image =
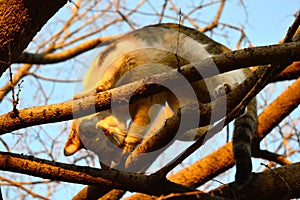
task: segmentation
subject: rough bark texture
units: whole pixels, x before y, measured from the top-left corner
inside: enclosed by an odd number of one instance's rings
[[[171,84],[175,86],[179,84],[177,73],[177,71],[171,71],[166,73],[160,74],[129,84],[107,91],[98,93],[95,100],[94,90],[91,90],[90,96],[70,102],[41,106],[20,110],[17,117],[8,113],[0,116],[0,121],[4,122],[0,126],[0,134],[6,133],[23,128],[31,126],[68,120],[73,118],[77,118],[105,110],[110,108],[111,102],[110,98],[113,92],[115,92],[115,101],[126,104],[129,98],[134,100],[160,92],[164,89],[163,85]],[[267,60],[269,63],[274,58],[273,51],[284,63],[293,60],[300,60],[300,42],[281,45],[275,45],[264,47],[259,47],[248,50],[247,49],[235,51],[216,56],[212,58],[219,67],[221,73],[240,68],[240,66],[250,66],[258,64],[266,64]],[[212,63],[210,59],[205,59],[195,65],[195,67],[188,65],[181,68],[183,76],[192,82],[201,79],[201,76],[198,74],[196,69],[203,70]],[[133,95],[130,94],[134,85],[144,85]],[[264,55],[264,61],[262,61],[260,54]],[[153,85],[152,82],[159,83],[161,85]],[[243,60],[245,61],[244,65],[239,65]],[[204,117],[205,116],[202,112],[200,116]],[[237,95],[242,96],[239,92]]]
[[[258,123],[258,133],[256,139],[255,137],[255,142],[257,139],[260,141],[278,124],[274,123],[274,122],[283,120],[286,116],[290,114],[292,110],[293,110],[299,106],[300,98],[300,78],[299,78],[290,86],[273,102],[263,111],[260,118],[265,120],[264,121],[260,120]],[[267,116],[275,116],[271,118]],[[270,124],[274,124],[271,127]]]
[[[9,0],[5,1],[1,0],[0,3],[0,77],[5,72],[8,67],[10,63],[17,59],[33,38],[37,33],[43,26],[60,8],[66,4],[67,0],[46,0],[42,1],[38,0]]]
[[[90,185],[100,185],[107,188],[110,187],[132,191],[137,191],[139,192],[158,196],[162,194],[168,194],[174,192],[187,192],[192,191],[192,188],[186,187],[169,181],[165,179],[160,179],[142,174],[130,173],[114,170],[105,170],[88,167],[85,167],[67,164],[36,158],[32,156],[27,156],[9,153],[0,152],[0,170],[20,173],[29,175],[38,176],[48,179]]]
[[[300,78],[300,62],[295,62],[293,63],[283,71],[273,80],[271,81],[273,82],[289,80],[293,80],[298,78],[299,76]]]
[[[111,170],[101,170],[93,168],[71,165],[25,156],[9,153],[0,153],[0,169],[8,171],[22,173],[30,175],[34,175],[39,174],[40,177],[63,181],[89,184],[94,185],[99,183],[103,186],[110,186],[122,189],[128,189],[131,191],[137,191],[158,196],[173,193],[181,193],[177,195],[189,195],[187,199],[196,199],[200,197],[204,199],[216,199],[207,194],[201,193],[197,193],[200,191],[194,191],[190,188],[183,187],[172,183],[165,180],[161,180],[157,177],[146,176],[141,174],[133,174]],[[252,175],[253,177],[248,185],[240,190],[238,190],[234,187],[234,183],[222,186],[222,187],[212,191],[213,195],[235,199],[279,199],[300,197],[300,173],[298,173],[300,169],[300,163],[296,163]]]
[[[215,195],[225,197],[232,199],[250,200],[254,199],[258,200],[269,199],[278,200],[285,199],[289,199],[299,197],[300,185],[300,172],[299,174],[300,167],[299,163],[293,164],[270,170],[258,174],[254,174],[252,179],[248,185],[240,190],[235,189],[233,183],[229,184],[230,185],[225,185],[220,188],[216,189],[211,192]]]

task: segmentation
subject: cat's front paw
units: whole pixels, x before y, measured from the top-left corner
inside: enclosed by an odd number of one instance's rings
[[[232,86],[227,83],[223,83],[225,84],[218,85],[214,90],[214,94],[216,98],[222,96],[226,95],[227,94],[232,90]]]

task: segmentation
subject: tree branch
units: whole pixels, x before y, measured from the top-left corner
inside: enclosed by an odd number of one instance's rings
[[[160,74],[129,84],[110,90],[93,95],[84,98],[69,102],[36,107],[20,110],[18,117],[14,116],[9,113],[0,116],[0,134],[6,133],[23,128],[31,126],[68,120],[76,117],[76,118],[92,114],[96,111],[99,112],[110,108],[111,101],[110,97],[114,94],[115,99],[119,102],[128,104],[128,99],[138,99],[160,92],[166,88],[162,87],[167,83],[176,86],[181,84],[178,81],[177,71],[175,70],[162,74]],[[191,82],[199,80],[202,78],[197,71],[211,73],[209,67],[212,63],[217,65],[221,73],[240,68],[240,66],[247,67],[259,64],[278,63],[282,63],[291,62],[295,60],[300,60],[300,42],[295,42],[286,44],[276,45],[246,49],[230,52],[221,55],[215,56],[210,59],[206,59],[198,63],[193,66],[189,65],[182,67],[182,74]],[[132,97],[131,89],[135,85],[143,85]],[[161,84],[159,85],[152,85],[153,82]],[[211,74],[212,76],[216,74]]]
[[[254,147],[259,145],[259,143],[273,128],[296,108],[297,108],[300,102],[300,78],[299,78],[291,85],[279,96],[266,108],[264,110],[260,115],[260,119],[258,122],[258,128],[257,133],[253,139]],[[274,117],[269,117],[269,116],[273,116]]]
[[[252,178],[247,186],[241,189],[237,189],[234,182],[222,186],[209,192],[212,196],[216,196],[219,198],[234,199],[247,200],[258,199],[256,200],[272,199],[277,200],[297,198],[300,196],[300,173],[297,172],[300,170],[300,163],[293,164],[269,170],[261,173],[253,174]],[[178,200],[182,199],[197,200],[201,194],[199,191],[197,192],[192,192],[167,195],[169,196],[158,198],[161,199],[174,199]]]
[[[283,71],[274,79],[271,81],[273,82],[289,80],[293,80],[298,78],[299,76],[300,78],[300,62],[295,62],[293,63]]]
[[[9,63],[13,58],[17,58],[30,42],[37,33],[50,18],[62,7],[69,1],[65,0],[47,0],[43,1],[35,0],[10,0],[6,1],[1,1],[0,4],[0,71],[0,78],[5,70],[8,68],[11,63]]]
[[[120,36],[106,36],[108,37],[103,37],[86,41],[76,46],[63,51],[58,53],[45,53],[35,54],[31,53],[23,52],[20,57],[16,58],[18,59],[12,62],[14,63],[18,63],[37,64],[51,64],[61,62],[69,59],[94,48],[101,44],[101,45],[105,45],[119,37]]]
[[[278,200],[285,199],[300,198],[300,173],[298,173],[300,170],[300,163],[296,163],[273,169],[260,173],[254,174],[248,185],[240,190],[233,187],[234,183],[230,183],[229,185],[225,185],[210,192],[210,194],[225,197],[232,199],[239,199],[243,200],[250,199],[271,199]]]
[[[253,151],[252,155],[255,157],[260,158],[267,160],[272,161],[281,165],[287,165],[293,163],[287,159],[287,158],[282,155],[277,154],[272,152],[266,151],[268,150],[263,150],[257,149],[252,148],[252,153]]]
[[[222,13],[225,5],[225,0],[221,0],[221,2],[217,12],[212,22],[203,28],[201,28],[197,29],[201,32],[205,32],[211,30],[216,27],[217,27]]]
[[[135,191],[153,195],[168,194],[174,192],[183,192],[194,191],[191,188],[176,184],[166,180],[158,180],[146,175],[123,172],[111,169],[109,170],[105,170],[87,167],[83,167],[40,159],[32,156],[27,156],[10,153],[0,152],[0,169],[6,171],[21,173],[46,179],[91,185],[102,185],[109,187],[131,191]]]
[[[12,82],[16,85],[23,77],[27,75],[29,71],[32,66],[33,65],[25,64],[19,68],[17,72],[15,72],[13,78]],[[7,81],[0,89],[0,103],[1,103],[5,96],[10,92],[11,88],[11,81]]]
[[[32,156],[26,156],[2,152],[0,155],[0,169],[2,170],[26,174],[54,180],[93,185],[102,184],[125,190],[141,192],[152,195],[157,195],[173,193],[182,193],[192,191],[191,189],[165,181],[152,179],[151,176],[121,172],[114,170],[103,170],[87,167],[82,167],[35,158]],[[232,190],[236,196],[241,197],[246,195],[247,199],[261,199],[272,196],[272,199],[283,199],[281,198],[288,194],[290,198],[300,197],[300,190],[298,182],[300,181],[300,174],[295,172],[300,171],[300,163],[297,163],[260,173],[254,175],[248,186],[244,188],[240,191],[236,191],[230,184],[217,190],[212,191],[214,195],[218,195],[229,198],[233,198],[232,194]],[[277,188],[270,190],[266,188]],[[250,195],[257,195],[255,198]],[[258,192],[253,193],[253,191],[262,191]],[[151,186],[151,190],[147,189]]]

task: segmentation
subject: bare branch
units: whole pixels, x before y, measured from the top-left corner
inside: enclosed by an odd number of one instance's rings
[[[18,71],[14,74],[12,81],[15,84],[17,84],[22,78],[28,74],[29,70],[32,66],[33,65],[25,64],[24,65],[20,67]],[[1,103],[4,97],[9,93],[11,86],[11,82],[9,81],[0,88],[0,103]]]
[[[253,156],[267,160],[272,161],[279,164],[284,165],[292,164],[292,162],[288,160],[288,159],[281,155],[267,151],[267,150],[254,149],[252,150],[256,153],[253,153]]]
[[[300,93],[299,95],[300,88],[300,78],[299,78],[290,86],[265,109],[260,115],[263,120],[258,121],[258,130],[256,135],[253,139],[253,147],[257,148],[258,147],[260,142],[272,129],[299,105],[300,101]],[[273,117],[268,117],[273,114]]]
[[[110,97],[114,92],[117,101],[121,103],[128,103],[127,100],[130,96],[132,100],[141,98],[163,91],[165,88],[161,86],[169,83],[175,86],[179,85],[177,71],[174,70],[163,74],[160,74],[123,86],[100,93],[94,96],[94,91],[90,92],[91,96],[71,102],[41,106],[20,110],[18,117],[13,118],[9,113],[0,116],[0,121],[4,122],[0,124],[0,134],[2,134],[23,128],[31,126],[62,121],[71,119],[75,116],[80,117],[92,114],[96,111],[99,112],[110,108],[111,101]],[[300,42],[291,43],[246,49],[230,52],[207,59],[201,61],[194,66],[188,65],[181,68],[183,75],[191,82],[199,80],[202,78],[198,73],[198,71],[210,71],[209,65],[213,64],[217,65],[221,73],[240,68],[240,66],[247,67],[259,64],[278,63],[284,63],[296,60],[300,60]],[[141,88],[133,95],[129,92],[134,84],[142,85],[145,86]],[[159,85],[150,84],[153,82],[161,84]]]
[[[111,170],[105,170],[87,167],[83,167],[40,159],[32,156],[27,156],[10,153],[0,152],[0,169],[6,171],[21,173],[48,179],[90,185],[102,185],[132,191],[136,191],[152,195],[168,194],[174,192],[185,192],[192,191],[193,189],[170,182],[166,180],[158,180],[146,175],[129,173],[110,169]]]
[[[23,190],[34,198],[39,198],[44,200],[48,200],[49,199],[45,197],[33,192],[33,191],[30,190],[23,186],[23,183],[19,183],[6,178],[2,176],[0,176],[0,180],[8,182],[9,184],[14,186],[17,187],[21,188]]]
[[[224,8],[225,2],[225,0],[222,0],[217,12],[215,16],[213,21],[210,24],[203,28],[197,29],[201,32],[205,32],[209,30],[211,30],[216,27],[217,27],[218,23]]]
[[[87,51],[92,49],[100,45],[106,45],[120,36],[116,36],[110,36],[94,39],[87,41],[84,42],[76,46],[58,53],[44,53],[36,54],[28,53],[24,52],[15,62],[16,63],[38,64],[51,64],[61,62],[67,60]]]
[[[300,173],[296,173],[300,170],[300,163],[292,164],[277,168],[260,173],[254,174],[249,184],[245,187],[240,190],[238,190],[233,187],[234,183],[230,183],[229,185],[225,185],[210,192],[210,193],[215,195],[230,198],[243,199],[275,199],[273,200],[290,199],[295,198],[300,196],[300,188],[299,184],[300,178]]]
[[[271,81],[273,82],[287,80],[293,80],[298,78],[299,76],[300,78],[300,62],[295,62],[293,63],[283,71],[273,80]]]

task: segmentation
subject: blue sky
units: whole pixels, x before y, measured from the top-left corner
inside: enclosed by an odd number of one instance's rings
[[[255,45],[262,45],[273,44],[277,42],[282,39],[286,32],[288,28],[294,19],[294,15],[296,11],[300,9],[300,1],[282,0],[265,0],[261,1],[244,1],[248,8],[249,12],[249,27],[247,31],[251,40],[253,39]]]

